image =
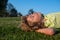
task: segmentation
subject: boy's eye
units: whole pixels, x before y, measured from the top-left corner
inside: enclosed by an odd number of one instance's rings
[[[30,16],[30,18],[34,18],[34,16]]]

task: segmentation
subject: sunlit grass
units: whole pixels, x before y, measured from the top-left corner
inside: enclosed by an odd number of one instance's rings
[[[19,28],[16,27],[20,24],[20,17],[8,17],[6,18],[0,18],[0,40],[60,40],[60,33],[56,34],[57,35],[50,36],[39,33],[33,32],[25,32],[23,31]],[[60,28],[59,31],[60,32]]]

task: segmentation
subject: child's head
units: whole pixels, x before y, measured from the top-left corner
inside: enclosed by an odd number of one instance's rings
[[[22,22],[21,26],[22,30],[28,30],[26,31],[31,30],[29,31],[33,30],[38,29],[41,27],[40,24],[42,20],[42,18],[43,18],[41,13],[36,13],[35,11],[35,13],[25,16],[20,17],[22,18],[22,20],[21,24]]]
[[[27,17],[27,21],[30,26],[34,25],[35,24],[36,26],[37,23],[41,23],[43,18],[41,13],[36,12],[32,14]]]

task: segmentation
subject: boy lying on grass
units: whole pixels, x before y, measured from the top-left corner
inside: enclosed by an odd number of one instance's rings
[[[55,13],[49,14],[45,16],[42,14],[37,12],[33,12],[35,13],[25,16],[20,17],[22,18],[21,26],[20,26],[22,30],[27,31],[33,31],[46,34],[47,35],[54,35],[56,31],[55,32],[55,28],[60,28],[60,24],[59,26],[60,22],[60,17],[59,19],[60,13]]]

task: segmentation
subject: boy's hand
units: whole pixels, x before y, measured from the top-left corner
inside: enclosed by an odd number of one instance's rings
[[[43,33],[47,35],[54,35],[55,34],[55,30],[51,28],[42,28],[44,29],[40,29],[36,30],[36,32]]]

